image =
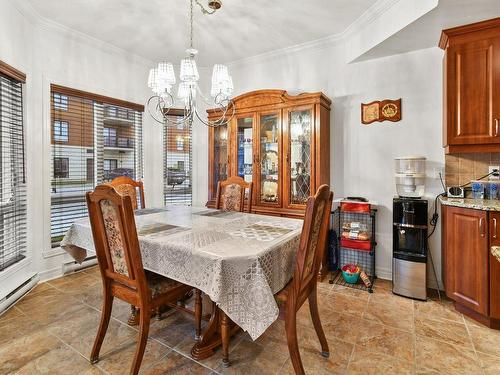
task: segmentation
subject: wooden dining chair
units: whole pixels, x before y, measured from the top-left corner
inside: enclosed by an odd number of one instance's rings
[[[321,345],[323,357],[329,357],[329,351],[328,344],[320,320],[317,299],[317,277],[325,249],[333,196],[328,185],[321,185],[314,196],[309,197],[307,201],[303,227],[295,264],[293,279],[275,296],[284,313],[286,336],[290,355],[294,370],[297,375],[305,374],[300,355],[297,338],[296,321],[297,312],[307,299],[309,303],[309,308],[313,324]]]
[[[116,191],[122,195],[127,195],[131,197],[133,209],[135,210],[139,208],[144,209],[145,207],[144,188],[142,180],[136,181],[131,178],[127,176],[118,176],[107,184],[115,188]],[[139,192],[140,204],[140,208],[138,205],[137,192]]]
[[[139,371],[147,342],[151,315],[160,306],[173,303],[193,288],[149,271],[145,271],[143,267],[133,211],[133,199],[128,195],[121,195],[112,186],[105,184],[96,187],[94,191],[86,193],[86,198],[96,253],[103,283],[103,304],[100,324],[90,357],[91,363],[96,363],[99,358],[99,353],[109,324],[114,296],[140,309],[138,342],[130,373],[136,375]]]
[[[230,211],[236,211],[243,212],[245,205],[245,198],[247,189],[248,189],[247,204],[247,212],[251,212],[251,209],[253,197],[253,182],[247,182],[240,177],[234,176],[226,180],[218,182],[216,200],[216,208],[221,210]]]

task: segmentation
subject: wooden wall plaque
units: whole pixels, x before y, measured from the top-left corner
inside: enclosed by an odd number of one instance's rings
[[[385,121],[389,121],[396,122],[401,120],[402,116],[402,99],[395,100],[391,100],[375,101],[367,104],[361,103],[361,119],[363,124],[369,124],[376,121],[380,122]]]

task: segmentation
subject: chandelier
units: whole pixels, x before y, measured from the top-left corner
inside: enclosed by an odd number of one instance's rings
[[[213,66],[210,96],[208,97],[203,94],[198,85],[199,75],[195,58],[198,52],[193,45],[193,1],[199,6],[203,14],[207,15],[214,14],[222,5],[221,0],[209,0],[207,9],[197,0],[190,0],[189,17],[190,36],[189,47],[186,51],[187,56],[180,61],[179,85],[175,91],[176,77],[173,64],[167,61],[159,62],[157,66],[149,70],[148,86],[155,94],[149,98],[147,105],[148,110],[153,119],[160,123],[178,127],[191,126],[195,118],[209,127],[215,127],[226,124],[234,116],[235,110],[231,98],[233,91],[233,82],[227,66],[218,63]],[[204,119],[197,111],[197,102],[199,98],[204,101],[206,105],[219,109],[220,116],[211,120]],[[182,113],[174,109],[175,104],[182,109]]]

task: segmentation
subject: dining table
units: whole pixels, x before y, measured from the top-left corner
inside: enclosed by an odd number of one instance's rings
[[[213,354],[215,348],[221,344],[219,324],[229,317],[232,325],[231,334],[241,329],[247,332],[254,341],[279,317],[279,309],[274,295],[286,286],[293,276],[296,254],[298,250],[303,221],[299,219],[218,210],[202,207],[170,206],[135,210],[135,219],[143,265],[145,269],[193,287],[201,291],[210,298],[214,306],[209,322],[200,338],[194,344],[190,354],[196,359],[204,359]],[[95,254],[91,228],[88,217],[73,221],[60,246],[79,262]]]

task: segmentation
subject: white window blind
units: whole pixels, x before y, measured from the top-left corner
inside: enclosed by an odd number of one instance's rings
[[[53,161],[51,201],[51,231],[52,245],[57,246],[75,219],[88,216],[84,193],[93,189],[97,185],[123,175],[136,179],[142,178],[142,113],[139,109],[116,105],[113,98],[110,105],[104,97],[69,89],[52,86],[51,110],[52,114],[52,155]],[[64,136],[67,129],[67,137]]]
[[[164,125],[164,198],[165,205],[177,204],[178,205],[192,205],[192,131],[191,127],[187,125],[183,126],[180,124],[175,126],[169,125]]]
[[[26,257],[26,188],[24,154],[23,96],[23,84],[18,80],[6,75],[2,75],[0,71],[0,272]]]

